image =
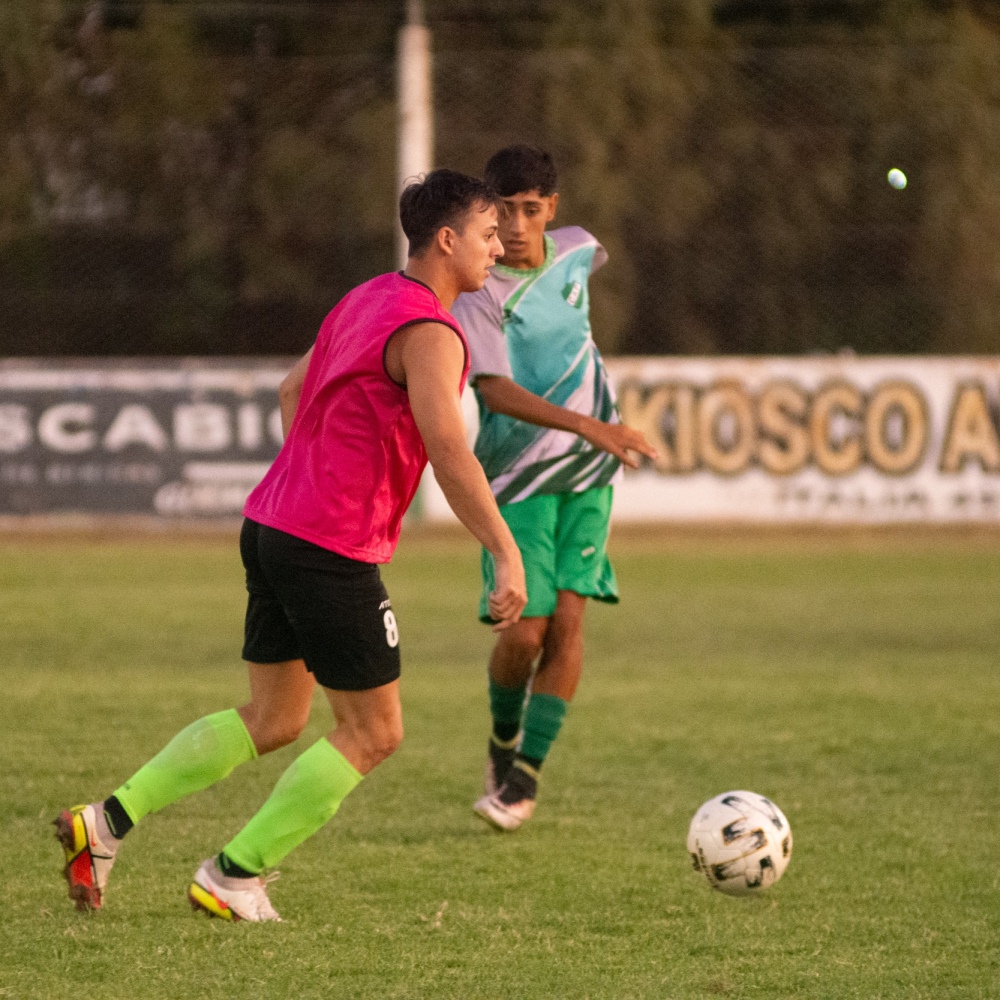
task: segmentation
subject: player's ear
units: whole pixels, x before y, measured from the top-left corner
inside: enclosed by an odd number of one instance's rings
[[[443,253],[450,256],[454,253],[457,235],[453,229],[448,226],[443,226],[436,234],[436,242],[439,250]]]
[[[546,218],[546,222],[551,222],[555,217],[559,200],[559,196],[558,192],[554,192],[549,198],[549,206]]]

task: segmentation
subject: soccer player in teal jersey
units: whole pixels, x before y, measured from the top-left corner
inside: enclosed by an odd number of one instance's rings
[[[521,144],[498,151],[486,165],[485,177],[503,198],[507,210],[499,225],[505,253],[480,291],[461,295],[453,308],[467,334],[472,355],[471,380],[479,406],[480,428],[475,449],[504,517],[522,553],[529,597],[522,619],[500,636],[489,661],[489,696],[492,720],[484,795],[475,803],[475,812],[500,830],[514,830],[533,814],[540,768],[560,728],[582,673],[584,613],[587,597],[617,603],[618,589],[606,549],[613,488],[623,463],[638,466],[637,452],[655,458],[655,451],[642,434],[620,423],[610,380],[592,337],[589,316],[589,275],[608,260],[605,250],[591,234],[573,225],[545,232],[557,209],[556,172],[549,153]],[[483,594],[479,610],[482,621],[490,621],[486,598],[493,586],[493,561],[484,550],[482,557]]]

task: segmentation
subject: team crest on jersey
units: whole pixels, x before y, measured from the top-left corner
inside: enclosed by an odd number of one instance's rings
[[[562,295],[569,305],[575,308],[581,308],[583,304],[583,284],[578,281],[574,281],[567,284],[562,291]]]

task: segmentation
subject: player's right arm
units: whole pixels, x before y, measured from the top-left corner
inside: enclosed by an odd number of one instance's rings
[[[406,387],[412,412],[439,485],[457,517],[494,557],[496,586],[489,598],[490,616],[497,621],[496,630],[504,629],[518,620],[527,601],[525,578],[520,551],[499,511],[482,468],[467,445],[459,388],[465,358],[462,344],[454,331],[440,323],[420,323],[400,330],[391,338],[385,352],[385,371],[398,383]]]
[[[583,438],[596,448],[613,454],[629,467],[638,468],[639,464],[634,452],[655,460],[658,454],[642,432],[623,424],[611,424],[551,403],[521,386],[509,377],[501,375],[481,375],[476,382],[476,388],[486,406],[494,413],[501,413],[535,425],[572,432]]]
[[[472,349],[472,376],[481,401],[494,413],[503,414],[534,425],[577,434],[597,449],[608,452],[630,467],[639,468],[638,454],[655,460],[657,452],[641,431],[619,423],[606,423],[595,418],[552,403],[518,384],[514,379],[503,327],[503,308],[487,287],[479,292],[460,296],[450,311],[462,325]]]

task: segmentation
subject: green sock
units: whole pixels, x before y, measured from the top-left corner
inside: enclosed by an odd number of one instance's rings
[[[513,688],[502,686],[489,677],[489,691],[490,709],[493,721],[493,735],[502,743],[513,740],[520,730],[526,687]]]
[[[519,752],[521,756],[540,762],[544,760],[559,732],[568,708],[568,703],[559,697],[544,693],[533,693],[529,699],[524,718],[524,734]]]
[[[332,817],[347,794],[362,780],[362,775],[324,737],[298,757],[281,776],[270,796],[260,809],[224,849],[226,857],[247,871],[256,874],[273,866],[326,823]]]
[[[144,816],[197,791],[208,787],[225,777],[237,766],[255,758],[258,752],[237,710],[231,709],[201,718],[177,734],[165,748],[113,793],[134,823],[138,823]]]

